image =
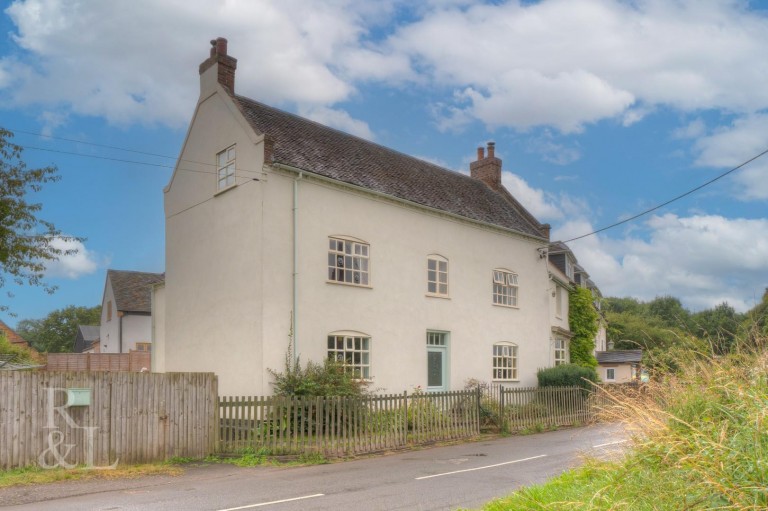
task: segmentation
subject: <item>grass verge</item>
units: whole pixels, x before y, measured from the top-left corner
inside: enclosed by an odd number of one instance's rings
[[[127,479],[150,475],[180,475],[183,471],[182,467],[169,463],[162,463],[158,464],[128,465],[108,470],[98,470],[82,468],[68,469],[59,468],[53,469],[43,469],[39,467],[30,467],[5,471],[0,471],[0,488],[15,486],[51,483],[60,481],[102,479]]]
[[[768,351],[755,354],[739,354],[720,359],[694,359],[680,372],[652,385],[644,392],[616,396],[606,413],[624,422],[633,433],[634,445],[623,460],[615,462],[588,461],[584,466],[566,473],[544,484],[523,489],[508,497],[486,504],[483,511],[520,510],[628,511],[685,510],[768,510],[768,357]]]

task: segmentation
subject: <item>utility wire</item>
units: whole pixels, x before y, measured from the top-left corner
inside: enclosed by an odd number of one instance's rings
[[[117,150],[139,154],[163,158],[175,160],[176,157],[122,147],[102,144],[75,139],[55,136],[41,133],[22,130],[6,127],[5,129],[14,133],[20,133],[52,139],[99,147]]]
[[[736,171],[765,155],[768,154],[768,148],[762,152],[712,179],[690,190],[649,209],[643,211],[626,219],[617,222],[589,233],[566,240],[562,243],[567,243],[600,233],[607,230],[626,223],[648,214],[689,195],[711,184]]]
[[[27,145],[18,145],[24,149],[35,150],[70,155],[88,158],[98,159],[117,162],[171,169],[177,168],[173,165],[125,159],[96,155],[92,155],[81,153],[40,147]],[[217,171],[212,170],[210,171],[185,168],[179,167],[178,170],[183,171],[194,172],[208,174],[217,174]],[[216,165],[188,160],[179,160],[181,161],[203,165]],[[236,170],[243,171],[247,170],[238,167]]]

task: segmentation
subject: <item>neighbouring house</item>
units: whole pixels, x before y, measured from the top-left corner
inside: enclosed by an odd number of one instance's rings
[[[598,374],[602,381],[606,383],[626,383],[639,380],[641,372],[642,350],[639,349],[635,350],[620,350],[598,351],[595,353],[598,363]]]
[[[14,330],[1,320],[0,321],[0,334],[4,334],[7,340],[13,345],[21,346],[27,348],[33,349],[28,341],[23,338]]]
[[[152,329],[151,304],[151,294],[153,286],[163,282],[165,274],[133,271],[114,270],[110,269],[107,272],[103,296],[101,321],[98,334],[99,348],[92,348],[93,352],[108,353],[127,353],[131,351],[151,351]]]
[[[336,358],[380,392],[401,392],[418,386],[429,391],[461,389],[469,377],[512,386],[536,386],[536,371],[563,358],[568,348],[554,342],[558,335],[567,341],[567,316],[566,277],[551,281],[546,255],[550,225],[540,223],[501,184],[502,164],[492,143],[478,149],[467,176],[235,94],[236,59],[228,55],[226,39],[213,40],[210,57],[200,65],[200,97],[172,177],[165,190],[166,242],[166,281],[153,287],[153,371],[210,371],[218,373],[220,394],[271,394],[271,369],[282,371],[289,349],[303,361]],[[559,316],[555,296],[561,297]]]
[[[572,337],[569,322],[569,305],[570,297],[569,293],[572,288],[571,280],[555,265],[549,262],[550,296],[550,315],[551,335],[550,339],[552,356],[553,356],[551,365],[565,364],[570,362],[569,342]]]
[[[73,348],[73,353],[99,353],[101,348],[99,341],[100,339],[100,325],[79,325]]]
[[[599,289],[589,277],[588,273],[578,262],[576,257],[568,245],[561,241],[556,241],[549,244],[548,257],[550,267],[559,270],[560,274],[566,276],[570,285],[568,289],[570,290],[576,287],[582,287],[590,290],[594,298],[593,302],[594,306],[598,313],[599,318],[598,330],[595,336],[593,353],[606,350],[607,334],[607,323],[601,308],[601,302],[602,294]]]

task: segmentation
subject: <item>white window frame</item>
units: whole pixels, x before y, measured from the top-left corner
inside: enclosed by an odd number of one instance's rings
[[[236,160],[236,150],[235,145],[233,145],[216,154],[217,182],[217,191],[225,190],[235,185],[235,172],[236,168],[235,164]]]
[[[362,240],[336,236],[329,236],[328,243],[327,283],[344,284],[359,287],[370,287],[370,245]]]
[[[565,272],[566,276],[573,281],[575,277],[574,272],[574,264],[571,260],[567,253],[566,255],[565,253]]]
[[[499,268],[495,268],[492,273],[493,297],[493,304],[500,306],[514,308],[518,308],[519,284],[519,279],[518,274],[510,270]]]
[[[448,297],[449,295],[448,259],[437,254],[430,254],[427,258],[427,296]]]
[[[519,353],[517,344],[505,342],[493,344],[492,381],[519,381]]]
[[[371,380],[371,339],[369,335],[359,332],[334,332],[327,335],[326,340],[326,350],[327,358],[334,360],[343,364],[346,370],[352,372],[356,378],[363,380]]]
[[[563,290],[561,286],[555,284],[556,289],[555,290],[555,314],[557,318],[562,318],[563,308]]]
[[[615,372],[615,368],[606,368],[606,381],[616,381]]]
[[[568,340],[561,338],[554,338],[554,365],[556,366],[569,363],[568,350]]]

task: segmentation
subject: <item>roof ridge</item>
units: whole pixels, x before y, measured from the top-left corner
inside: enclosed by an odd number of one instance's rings
[[[263,107],[289,116],[299,121],[310,123],[320,128],[330,130],[348,137],[351,137],[363,143],[375,146],[385,151],[396,154],[403,157],[424,163],[442,172],[449,172],[454,175],[477,182],[477,180],[459,170],[455,170],[447,168],[432,162],[406,153],[359,136],[327,125],[311,119],[286,110],[281,109],[241,95],[234,94],[235,99],[241,100],[245,100]]]

